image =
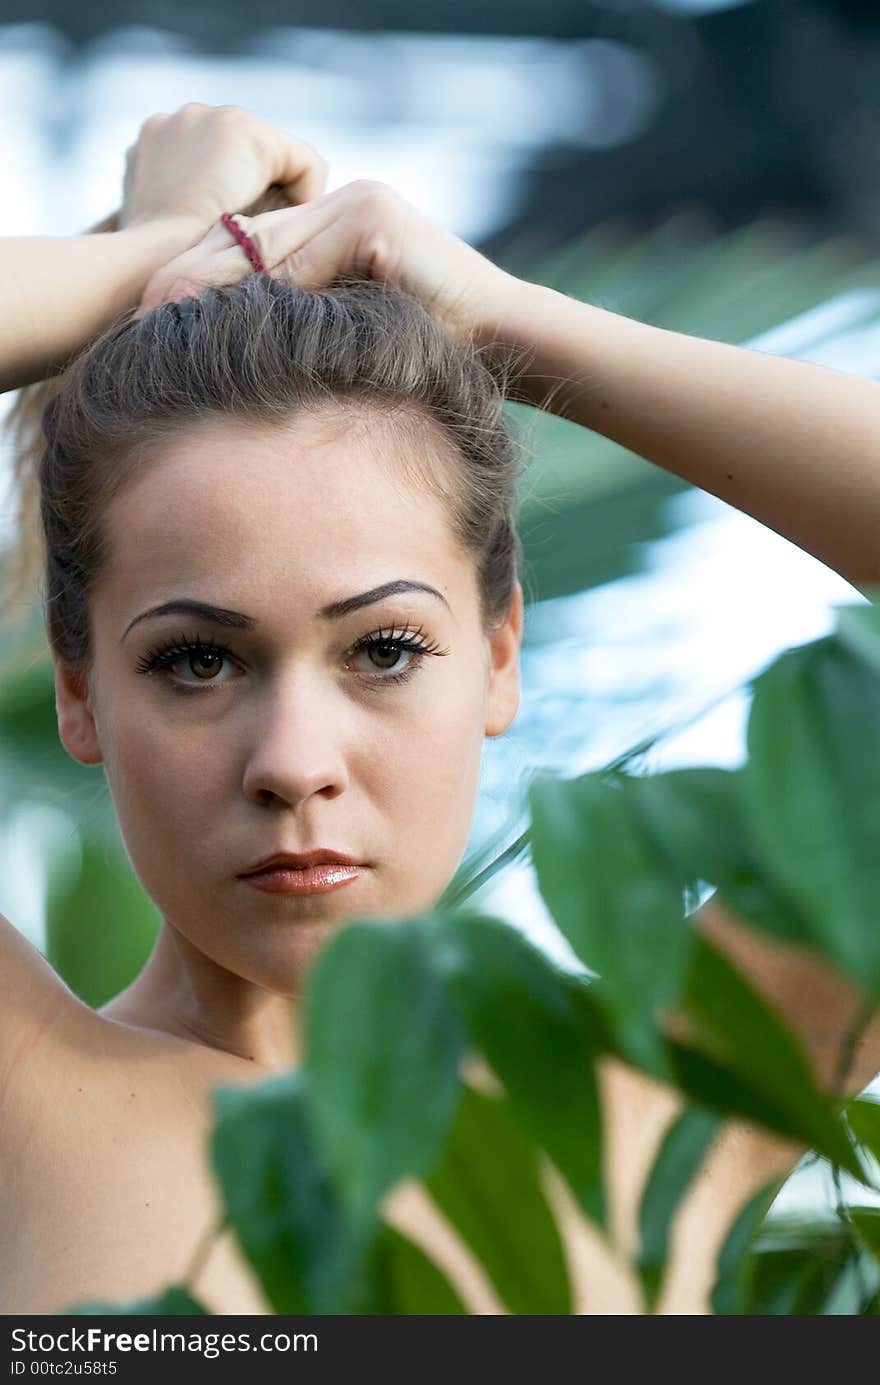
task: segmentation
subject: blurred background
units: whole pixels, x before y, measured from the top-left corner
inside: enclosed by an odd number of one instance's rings
[[[880,377],[880,8],[866,0],[498,0],[405,4],[400,0],[271,0],[183,2],[0,0],[0,235],[82,232],[118,206],[125,151],[147,115],[193,101],[241,104],[314,144],[330,162],[328,191],[361,176],[389,182],[420,209],[516,274],[645,322]],[[747,680],[779,651],[825,632],[835,602],[861,599],[845,581],[759,524],[576,425],[509,406],[531,457],[521,512],[528,587],[521,714],[505,737],[485,743],[481,798],[460,880],[482,880],[473,902],[510,918],[562,961],[568,952],[541,905],[522,835],[527,777],[539,767],[577,774],[637,749],[640,766],[739,763],[748,704]],[[88,1003],[101,1004],[130,980],[147,956],[159,920],[127,865],[100,770],[80,768],[60,748],[38,591],[0,642],[0,906]],[[14,517],[7,438],[0,460],[0,544],[8,543]]]

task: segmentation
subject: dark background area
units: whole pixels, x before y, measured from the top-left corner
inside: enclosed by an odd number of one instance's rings
[[[57,31],[73,64],[87,46],[131,26],[166,30],[206,53],[235,53],[262,31],[291,26],[340,30],[544,36],[568,40],[600,39],[625,45],[647,59],[663,81],[664,97],[649,128],[632,141],[602,149],[548,147],[523,179],[516,214],[483,248],[499,256],[526,231],[535,249],[548,248],[596,223],[622,216],[637,229],[693,203],[709,211],[719,231],[741,226],[764,214],[787,214],[818,238],[845,231],[872,239],[880,229],[877,153],[880,141],[880,6],[871,0],[750,0],[699,14],[679,10],[688,0],[540,0],[514,0],[414,5],[397,0],[301,0],[286,5],[270,0],[192,2],[118,0],[112,7],[89,0],[5,0],[0,6],[0,24],[47,22]]]

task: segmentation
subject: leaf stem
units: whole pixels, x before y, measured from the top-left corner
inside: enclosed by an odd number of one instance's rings
[[[228,1214],[224,1213],[220,1218],[209,1224],[197,1243],[189,1265],[182,1279],[182,1283],[195,1293],[195,1281],[202,1270],[210,1252],[214,1245],[228,1225]]]
[[[835,1103],[845,1101],[846,1086],[853,1063],[858,1045],[875,1012],[876,1002],[869,996],[863,1002],[845,1033],[840,1049],[832,1082],[831,1094]],[[832,1162],[832,1179],[835,1197],[835,1211],[839,1221],[852,1236],[852,1220],[843,1190],[841,1167]],[[855,1273],[859,1288],[860,1301],[865,1302],[869,1292],[865,1279],[861,1253],[856,1239]]]
[[[846,1032],[841,1046],[832,1083],[832,1095],[835,1101],[844,1101],[845,1089],[858,1045],[873,1017],[877,1004],[876,1000],[869,996],[863,1002]]]

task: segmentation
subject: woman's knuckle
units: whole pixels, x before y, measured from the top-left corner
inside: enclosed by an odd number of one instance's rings
[[[350,185],[361,211],[382,215],[390,213],[396,204],[396,196],[391,188],[386,184],[376,180],[366,179],[360,179]]]
[[[240,106],[232,104],[225,104],[216,108],[217,116],[220,121],[226,124],[238,124],[249,122],[253,119],[251,113],[245,110]]]
[[[387,234],[381,229],[376,229],[365,236],[362,245],[362,255],[367,270],[372,277],[382,278],[390,275],[392,268],[392,258],[391,243]]]

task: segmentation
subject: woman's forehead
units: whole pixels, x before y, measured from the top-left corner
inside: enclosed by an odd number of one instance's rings
[[[153,523],[161,534],[194,523],[211,524],[218,533],[243,531],[249,521],[259,527],[276,515],[284,522],[325,522],[329,529],[336,517],[352,522],[360,517],[367,526],[385,515],[407,513],[427,520],[448,518],[449,480],[437,487],[437,472],[449,472],[451,459],[438,457],[434,438],[409,429],[399,430],[378,425],[342,427],[337,420],[307,415],[286,423],[252,425],[237,419],[213,419],[161,441],[142,454],[141,464],[113,501],[108,519],[124,530],[136,519],[139,529]]]
[[[183,440],[167,450],[114,503],[108,535],[111,554],[105,570],[104,601],[118,616],[187,593],[221,604],[252,605],[268,612],[287,601],[314,613],[341,594],[356,593],[403,576],[430,584],[445,595],[452,609],[467,601],[473,583],[453,536],[446,507],[436,496],[396,484],[363,441],[344,437],[312,444],[303,435],[288,440],[269,430],[244,436],[218,430]]]

